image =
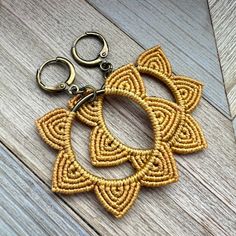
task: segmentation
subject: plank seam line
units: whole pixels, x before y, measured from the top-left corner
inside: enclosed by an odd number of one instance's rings
[[[213,25],[213,21],[211,13],[209,4],[208,0],[206,0],[208,8],[210,19],[210,21],[213,33],[215,44],[217,54],[219,63],[220,65],[220,69],[221,75],[223,79],[223,85],[226,98],[230,114],[231,118],[233,118],[233,117],[230,104],[229,102],[228,95],[226,91],[226,88],[224,75],[223,73],[221,59],[219,53],[218,46],[216,38],[215,30]]]
[[[16,154],[15,154],[8,148],[3,144],[9,151],[10,152],[13,154],[14,154],[15,157],[23,164],[25,164],[23,165],[27,167],[26,168],[30,170],[35,176],[37,176],[37,178],[47,186],[49,185],[47,184],[38,176],[36,175],[38,174],[35,173],[30,169],[29,168],[23,161],[18,158]],[[74,211],[77,215],[80,215],[78,214],[73,209],[74,208],[72,208],[68,205],[67,204],[64,200],[59,197],[59,199],[61,199],[68,207],[72,209],[72,211]],[[83,219],[81,216],[80,218],[83,220]],[[130,38],[129,35],[128,37]],[[132,40],[134,41],[133,38]],[[198,181],[200,182],[199,179]],[[93,228],[92,226],[91,228]],[[85,221],[86,223],[86,220]]]
[[[86,0],[85,1],[93,8],[105,18],[112,24],[122,32],[131,40],[134,42],[140,47],[144,50],[146,49],[138,42],[134,39],[126,32],[122,29],[108,17],[102,13],[99,9]],[[231,115],[226,113],[225,115],[224,112],[219,108],[212,104],[204,97],[202,97],[205,101],[213,107],[220,113],[229,120],[231,120]],[[174,71],[173,74],[175,74]],[[227,101],[228,103],[228,98]],[[227,99],[227,96],[226,97]]]
[[[89,5],[105,18],[118,29],[125,34],[128,38],[134,42],[141,48],[145,50],[143,46],[142,46],[127,34],[126,32],[119,28],[119,26],[118,26],[113,22],[106,16],[102,14],[99,10],[95,9],[97,8],[95,7],[85,0],[87,3]],[[207,103],[213,107],[220,113],[229,120],[231,120],[231,117],[226,113],[225,115],[224,112],[221,108],[214,106],[217,104],[213,104],[204,97],[202,97]],[[5,6],[3,6],[9,13],[14,15],[15,17],[21,21],[23,25],[24,25],[28,28],[30,29],[27,24],[23,21],[9,9]],[[174,71],[173,74],[175,74]]]
[[[149,137],[151,136],[146,132],[144,133],[148,136],[147,137],[151,138],[153,137]],[[59,198],[63,201],[65,201],[61,198]],[[181,166],[184,168],[182,164]],[[16,153],[15,156],[17,156]],[[178,161],[177,162],[180,164]],[[29,168],[28,165],[27,167]],[[72,209],[71,206],[70,208]],[[123,113],[123,115],[124,115],[124,114]],[[5,144],[5,146],[6,146],[6,145]],[[10,149],[9,148],[9,150],[10,150]],[[18,157],[18,159],[19,159],[19,158]],[[21,160],[21,162],[22,162],[22,161]],[[38,178],[39,178],[39,177],[38,176]],[[41,179],[41,178],[40,177],[40,179]],[[44,183],[45,183],[45,182],[44,181]],[[48,185],[47,184],[47,186],[48,186]],[[82,218],[82,217],[81,216],[81,218]],[[86,220],[85,221],[86,223]]]
[[[211,190],[206,183],[202,181],[194,175],[194,170],[191,172],[182,164],[178,161],[178,158],[176,158],[176,162],[185,170],[187,170],[190,175],[191,173],[191,177],[192,176],[200,183],[208,190],[216,197],[226,206],[235,213],[236,213],[236,211],[235,211],[223,201],[222,200],[220,197],[213,192]],[[144,132],[147,137],[152,140],[152,138],[149,133],[145,132]],[[122,115],[126,117],[127,118],[124,113],[122,111]],[[110,103],[108,104],[112,106],[112,104]]]
[[[151,138],[148,133],[145,132],[146,135],[150,138]],[[184,168],[183,164],[182,166],[177,160],[178,165],[179,164]],[[72,208],[67,204],[65,205],[67,205],[72,209],[74,208]],[[61,197],[60,199],[65,202]],[[86,220],[83,221],[87,222]],[[86,224],[90,225],[88,223]],[[29,168],[28,165],[27,167]],[[45,183],[44,180],[43,182]],[[80,215],[79,216],[82,218]],[[17,156],[16,154],[15,156]],[[36,173],[35,175],[37,175]],[[77,211],[73,211],[75,212]],[[6,146],[6,145],[5,144],[5,146]],[[10,149],[9,148],[9,150],[10,150]],[[18,159],[19,159],[19,158],[18,157]],[[21,162],[22,162],[22,161],[21,160]],[[26,165],[26,164],[25,163],[25,165]],[[33,172],[33,171],[32,170],[32,172]],[[39,178],[39,177],[38,176],[38,178]],[[40,177],[40,179],[41,179],[41,178]],[[201,181],[201,183],[202,183],[202,182]],[[48,185],[47,184],[47,186],[48,186]],[[210,191],[210,190],[209,189],[209,191]],[[214,193],[214,195],[215,195],[215,194]],[[227,205],[226,204],[226,206],[227,206]],[[78,213],[76,213],[76,214],[77,214]],[[93,228],[93,227],[92,226],[92,228]],[[95,229],[95,231],[96,231],[96,230]]]
[[[39,229],[43,231],[45,234],[46,235],[48,233],[47,228],[43,227],[43,225],[39,224],[38,223],[37,220],[32,217],[31,219],[34,224],[38,224],[38,225]],[[15,202],[15,204],[19,210],[20,209],[22,211],[26,210],[25,211],[29,216],[30,214],[30,210],[32,209],[28,210],[30,209],[23,209],[25,208],[21,205],[20,204],[19,202]],[[15,199],[11,196],[13,195],[9,195],[7,199],[9,202],[9,200],[11,201]],[[21,230],[25,231],[24,228],[21,227],[23,226],[18,224],[18,226],[19,226]],[[13,215],[10,215],[11,219],[14,220],[14,219]],[[5,211],[7,211],[7,209],[2,206]],[[16,187],[19,188],[19,186]],[[4,188],[3,189],[4,191]]]
[[[203,44],[198,42],[203,48],[205,50],[211,55],[214,56],[214,53],[210,50],[209,50],[208,46],[207,48],[203,42]],[[184,28],[183,30],[184,34],[188,35],[192,40],[196,42],[198,41],[195,41],[195,37],[190,34],[189,33],[188,29],[187,32]],[[176,22],[170,18],[168,16],[169,21],[174,24],[177,28],[181,29],[181,28],[178,23],[177,25]],[[159,8],[154,8],[163,16],[164,16],[163,11],[160,11]],[[149,2],[149,4],[153,7],[155,7],[152,2]],[[176,6],[176,7],[180,9],[179,6],[172,2],[172,4]],[[164,0],[163,4],[168,7],[165,3],[165,2]],[[189,16],[185,11],[182,11],[186,13],[185,14]],[[142,4],[144,6],[143,2],[139,3]],[[203,26],[198,22],[201,27]],[[205,30],[207,29],[203,27]]]
[[[0,140],[0,144],[2,144],[6,150],[10,152],[10,154],[16,157],[16,159],[20,161],[20,163],[38,179],[46,186],[50,189],[51,189],[50,185],[47,184],[37,173],[30,169],[30,167],[15,154],[2,140]],[[89,223],[78,213],[66,202],[65,201],[61,196],[56,193],[54,193],[62,202],[66,204],[66,206],[72,210],[72,212],[73,212],[80,217],[82,221],[90,227],[96,234],[100,236],[101,234]],[[88,233],[86,229],[84,229],[84,230]],[[83,228],[82,225],[81,227]]]
[[[19,159],[17,155],[12,151],[1,141],[0,141],[5,148],[21,162],[28,170],[32,173],[45,185],[50,188],[50,186],[43,180],[32,170],[28,167],[28,165],[24,163],[21,159]],[[172,199],[176,204],[177,205],[187,214],[195,221],[199,224],[201,225],[201,223],[191,215],[175,201]],[[78,215],[81,216],[75,212],[74,209],[69,206],[68,205],[65,201],[65,200],[61,198],[58,194],[54,194],[63,202],[74,212]],[[196,177],[183,166],[179,163],[178,164],[184,169],[188,171],[189,175],[190,173],[195,179]],[[199,179],[196,180],[212,193],[212,191],[208,189],[206,185],[202,183]],[[223,204],[225,204],[221,199],[216,196]],[[82,218],[84,217],[79,217],[86,223],[87,221]],[[95,230],[94,230],[98,235],[102,235],[100,233]],[[88,225],[93,229],[94,229],[89,223]],[[205,228],[203,224],[202,226]],[[213,195],[215,196],[214,192]],[[231,207],[230,210],[232,210]],[[226,206],[228,207],[227,204]],[[207,228],[206,230],[208,231]]]
[[[204,67],[198,63],[195,59],[188,54],[186,54],[185,50],[182,50],[182,48],[178,47],[172,43],[172,41],[168,38],[167,38],[162,34],[161,36],[166,40],[172,45],[176,48],[180,50],[182,53],[188,57],[193,61],[208,74],[211,76],[212,76],[216,83],[218,83],[223,86],[223,82],[216,79],[216,77],[209,71],[204,69]],[[138,15],[136,13],[126,6],[125,7],[138,17]],[[151,26],[153,25],[148,25],[154,30],[155,30],[155,27]],[[139,18],[143,21],[148,24],[148,22],[141,18]],[[142,46],[142,47],[145,51],[147,49]],[[132,38],[133,41],[137,42],[137,41]],[[188,33],[189,37],[193,38],[189,35]],[[187,34],[186,32],[185,34]],[[102,15],[102,12],[101,13]],[[120,27],[119,28],[120,30]]]

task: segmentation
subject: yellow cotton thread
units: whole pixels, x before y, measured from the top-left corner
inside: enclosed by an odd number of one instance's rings
[[[172,73],[171,66],[160,47],[158,46],[146,51],[140,55],[137,61],[137,66],[130,64],[122,67],[113,72],[106,81],[105,86],[105,95],[92,103],[84,104],[77,113],[77,118],[81,121],[90,126],[94,127],[91,134],[90,151],[91,161],[94,166],[102,167],[118,165],[128,160],[136,167],[137,158],[144,160],[144,156],[148,157],[152,150],[141,150],[132,148],[125,145],[112,135],[106,126],[102,113],[103,107],[103,100],[106,95],[111,95],[126,96],[143,106],[144,103],[151,108],[157,120],[156,124],[160,129],[161,141],[168,143],[174,153],[185,154],[195,152],[207,147],[207,145],[200,127],[194,118],[189,114],[197,105],[200,99],[202,90],[202,84],[192,79],[185,76],[177,76]],[[146,96],[144,85],[141,76],[143,74],[148,74],[161,81],[168,86],[176,100],[176,103],[160,98]],[[69,101],[69,108],[73,107],[79,98],[76,97]]]
[[[76,115],[74,112],[71,112],[64,109],[56,109],[43,117],[36,122],[39,132],[46,143],[47,143],[59,151],[53,172],[52,189],[55,192],[59,192],[65,194],[72,194],[94,190],[98,198],[107,210],[109,211],[118,218],[122,217],[132,205],[136,199],[141,186],[154,187],[162,186],[174,182],[178,181],[178,175],[176,165],[169,146],[167,144],[160,142],[160,136],[156,137],[154,147],[152,153],[149,153],[148,159],[145,158],[145,163],[137,163],[136,166],[138,167],[134,175],[128,177],[123,179],[114,180],[101,178],[90,173],[82,167],[76,159],[74,152],[71,145],[71,131],[72,123]],[[158,133],[158,126],[155,126],[155,119],[154,117],[147,107],[147,111],[151,118],[156,135]],[[142,155],[146,155],[145,150]]]
[[[57,109],[47,114],[36,122],[40,134],[46,143],[50,145],[59,152],[54,168],[52,183],[52,191],[68,194],[72,194],[89,191],[94,191],[102,204],[108,211],[118,218],[122,217],[132,205],[137,197],[141,186],[150,187],[156,187],[165,185],[174,182],[178,180],[178,174],[174,158],[172,152],[184,153],[188,153],[200,150],[207,145],[199,125],[189,113],[195,108],[199,101],[201,94],[202,85],[196,81],[182,76],[176,76],[172,74],[171,66],[159,46],[144,52],[138,59],[136,66],[129,64],[118,69],[111,74],[106,81],[105,86],[105,93],[94,102],[85,104],[75,113],[64,109]],[[105,124],[102,112],[103,102],[104,97],[109,95],[123,96],[134,101],[142,107],[147,113],[152,124],[154,136],[154,143],[152,149],[134,149],[123,144],[110,133]],[[82,167],[77,160],[71,144],[71,129],[75,117],[92,127],[90,139],[90,151],[92,163],[97,166],[108,166],[117,165],[127,161],[131,162],[136,171],[134,174],[126,178],[114,180],[110,179],[106,179],[92,174]],[[176,99],[176,103],[165,100],[165,99],[147,96],[145,90],[141,76],[142,73],[147,73],[163,81],[170,89]],[[79,97],[75,97],[69,103],[69,107],[73,107]]]

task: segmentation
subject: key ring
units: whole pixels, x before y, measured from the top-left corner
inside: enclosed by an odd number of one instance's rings
[[[104,71],[105,76],[112,71],[113,67],[111,63],[110,63],[105,60],[104,59],[108,56],[109,50],[108,44],[106,40],[100,33],[94,32],[85,32],[84,34],[80,36],[75,40],[71,49],[71,52],[74,59],[80,64],[86,66],[91,66],[91,67],[99,65],[99,66],[103,73]],[[84,59],[81,57],[80,56],[77,51],[76,46],[81,39],[87,37],[95,37],[102,42],[103,46],[101,51],[100,51],[98,55],[95,59],[89,60]]]
[[[56,57],[56,59],[51,59],[42,64],[40,68],[37,70],[36,77],[37,82],[41,89],[42,89],[49,92],[60,92],[65,90],[72,85],[75,79],[75,69],[73,65],[70,61],[65,58],[61,57]],[[47,66],[51,64],[55,64],[57,63],[66,64],[69,69],[69,75],[67,79],[63,82],[60,83],[55,86],[48,86],[43,83],[41,78],[41,74],[43,70]]]

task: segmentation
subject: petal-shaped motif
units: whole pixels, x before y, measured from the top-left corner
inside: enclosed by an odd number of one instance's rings
[[[152,109],[153,113],[154,112],[160,126],[160,131],[162,136],[162,140],[168,142],[169,140],[174,134],[179,126],[182,122],[184,115],[183,109],[175,103],[172,102],[161,98],[153,97],[148,97],[144,99]]]
[[[132,205],[136,199],[140,189],[140,183],[138,182],[131,183],[124,185],[120,185],[118,181],[116,185],[115,181],[114,184],[110,185],[106,184],[95,186],[95,192],[98,198],[108,211],[118,218],[121,218],[128,210]]]
[[[198,104],[200,100],[202,92],[203,86],[200,82],[192,79],[188,77],[182,76],[173,76],[172,79],[174,84],[177,88],[183,101],[183,103],[185,107],[186,112],[191,112]]]
[[[91,161],[94,166],[101,167],[105,167],[119,165],[131,159],[131,157],[137,159],[136,156],[144,158],[145,157],[153,151],[151,150],[135,149],[124,145],[111,134],[105,126],[104,124],[96,127],[92,130],[91,136],[90,141],[91,139],[90,146],[90,153]]]
[[[111,166],[118,165],[128,160],[130,156],[129,157],[129,153],[118,140],[117,141],[106,128],[107,127],[101,126],[103,127],[97,126],[92,131],[90,141],[90,151],[91,161],[94,166]]]
[[[154,47],[141,54],[137,61],[137,67],[129,64],[114,71],[106,80],[103,93],[96,101],[82,105],[77,112],[70,112],[64,109],[57,109],[47,114],[36,122],[39,131],[44,141],[59,151],[54,168],[52,184],[52,190],[59,193],[70,194],[94,190],[98,198],[107,210],[118,218],[122,217],[132,205],[136,199],[141,186],[154,187],[163,186],[178,180],[178,173],[172,152],[184,154],[200,150],[206,147],[207,145],[201,130],[198,124],[187,112],[191,112],[196,106],[201,96],[202,88],[202,84],[187,77],[173,75],[170,64],[160,47]],[[141,106],[147,113],[153,129],[154,144],[151,149],[134,149],[123,144],[110,133],[105,124],[103,116],[103,98],[108,95],[119,95],[131,99]],[[130,161],[134,167],[135,171],[132,175],[118,180],[108,179],[95,175],[83,168],[76,159],[71,142],[71,129],[73,121],[76,116],[83,122],[88,125],[93,127],[90,139],[90,148],[92,163],[96,166],[112,166],[120,164],[126,161]],[[159,79],[169,87],[176,100],[177,104],[160,98],[146,96],[145,89],[140,73],[148,74]],[[69,107],[72,109],[77,102],[81,95],[79,95],[69,101]],[[92,92],[86,89],[85,93]]]
[[[42,138],[43,138],[45,142],[55,149],[60,150],[62,150],[65,144],[65,129],[67,122],[69,111],[68,111],[64,109],[57,109],[50,112],[48,113],[41,118],[36,121],[36,125]]]
[[[150,163],[150,167],[141,180],[141,184],[144,186],[151,187],[156,187],[165,185],[170,183],[175,182],[178,180],[178,173],[175,161],[170,148],[168,144],[164,143],[161,143],[161,145],[159,149],[153,150],[153,156],[154,160]],[[137,161],[138,165],[137,165],[139,169],[142,169],[144,165],[145,165],[147,160],[143,160],[141,161]]]
[[[107,94],[113,94],[113,95],[117,94],[119,95],[120,90],[123,95],[124,91],[141,97],[145,96],[145,90],[142,78],[141,78],[139,73],[136,68],[132,64],[128,64],[114,71],[107,79],[105,83],[105,89]]]
[[[186,114],[183,125],[177,130],[176,134],[170,142],[172,150],[177,153],[183,154],[190,153],[198,151],[207,147],[207,144],[202,132],[202,131],[195,119],[190,115]]]
[[[141,169],[149,159],[153,153],[153,150],[151,149],[149,150],[142,150],[142,154],[141,152],[137,153],[135,152],[130,154],[130,161],[132,165],[135,169]]]
[[[99,100],[103,99],[103,97],[99,97],[98,100],[96,100],[92,102],[83,104],[80,108],[76,113],[78,119],[89,126],[95,126],[97,125],[99,120],[100,114],[102,111],[102,107],[99,106],[101,106]],[[74,97],[69,101],[68,106],[71,110],[73,108],[79,99],[80,97],[80,95],[78,95]]]
[[[54,192],[58,192],[66,194],[70,194],[88,191],[94,188],[94,185],[91,179],[88,175],[87,172],[83,171],[81,167],[78,163],[73,157],[73,155],[68,155],[68,153],[61,151],[58,156],[54,168],[52,185],[52,189]]]
[[[160,46],[157,46],[147,50],[138,57],[137,63],[138,67],[141,67],[155,71],[159,73],[167,75],[168,77],[171,76],[172,72],[171,66],[163,51]]]

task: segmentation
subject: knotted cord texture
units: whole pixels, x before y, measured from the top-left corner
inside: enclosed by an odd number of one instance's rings
[[[105,95],[92,103],[84,104],[77,113],[77,118],[86,124],[93,127],[91,135],[90,150],[92,164],[98,167],[102,167],[118,165],[129,160],[135,166],[133,160],[138,158],[145,159],[144,157],[151,153],[153,149],[145,150],[135,149],[124,144],[111,134],[105,123],[103,116],[103,104],[105,96],[110,95],[125,96],[133,100],[142,107],[148,106],[155,115],[156,122],[159,126],[160,131],[161,141],[168,143],[173,152],[184,154],[195,152],[204,149],[207,145],[201,129],[196,120],[189,114],[197,105],[200,99],[202,90],[202,84],[192,79],[185,76],[177,76],[173,74],[170,64],[160,47],[158,46],[146,51],[138,57],[136,68],[133,64],[126,65],[118,69],[111,74],[106,81],[105,86]],[[169,88],[176,100],[176,103],[160,98],[146,96],[145,89],[141,74],[148,74],[161,81]],[[69,108],[73,107],[80,97],[76,97],[69,101]]]
[[[72,194],[94,190],[98,198],[104,207],[115,216],[118,218],[122,217],[132,205],[136,199],[141,186],[154,187],[161,186],[178,181],[178,175],[176,166],[170,147],[166,144],[161,142],[159,136],[157,136],[153,150],[149,152],[139,150],[144,161],[142,163],[141,159],[131,153],[132,158],[136,158],[134,162],[136,166],[136,172],[131,176],[121,179],[107,179],[94,175],[83,168],[77,160],[71,145],[71,130],[74,119],[76,115],[74,112],[70,112],[64,109],[57,109],[50,112],[36,122],[36,124],[40,134],[46,143],[59,151],[54,167],[52,183],[52,190],[55,192],[59,192],[65,194]],[[155,125],[155,117],[151,115],[155,132],[159,132],[155,130],[159,127]],[[129,150],[126,151],[128,154]]]
[[[40,134],[46,143],[59,151],[53,171],[52,190],[59,193],[70,194],[94,190],[99,200],[108,211],[118,218],[122,217],[132,205],[137,197],[141,186],[152,187],[162,186],[179,180],[175,161],[171,152],[184,153],[191,153],[202,149],[206,147],[206,142],[202,133],[201,129],[193,117],[189,114],[197,105],[201,96],[202,86],[199,82],[183,76],[177,76],[173,75],[170,64],[159,46],[146,51],[138,58],[137,67],[131,64],[122,67],[113,72],[107,79],[105,85],[105,94],[97,100],[93,102],[85,104],[75,113],[62,109],[57,109],[47,114],[36,122]],[[153,148],[149,149],[135,149],[123,144],[110,133],[105,124],[102,112],[103,108],[103,98],[110,95],[123,96],[134,101],[146,111],[153,128],[154,138]],[[71,145],[71,128],[75,117],[93,128],[90,137],[90,151],[92,163],[97,166],[111,166],[120,164],[126,161],[130,161],[137,172],[126,178],[114,180],[96,176],[84,169],[76,159],[74,152]],[[170,89],[176,99],[176,103],[165,100],[165,99],[147,96],[141,76],[139,76],[144,73],[151,75],[165,83]],[[71,109],[80,97],[75,97],[68,103]]]

